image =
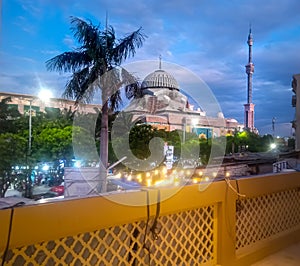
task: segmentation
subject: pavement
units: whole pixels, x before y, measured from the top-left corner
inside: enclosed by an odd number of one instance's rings
[[[32,194],[34,195],[38,195],[43,194],[49,192],[51,187],[50,187],[46,185],[41,185],[39,186],[34,186],[33,189]],[[8,189],[5,194],[5,197],[22,197],[22,192],[17,191],[19,190],[12,189]]]
[[[278,252],[267,257],[260,261],[253,264],[251,265],[254,266],[299,266],[300,264],[300,242],[298,243],[290,246]]]
[[[51,187],[50,187],[46,185],[42,185],[38,186],[34,186],[33,189],[32,194],[35,195],[39,195],[50,191]]]

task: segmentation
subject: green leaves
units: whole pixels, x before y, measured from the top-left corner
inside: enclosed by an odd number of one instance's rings
[[[39,134],[34,137],[34,141],[33,152],[35,157],[42,161],[52,161],[61,158],[71,159],[73,157],[72,148],[72,126],[67,126],[63,128],[58,128],[48,127],[43,129]]]

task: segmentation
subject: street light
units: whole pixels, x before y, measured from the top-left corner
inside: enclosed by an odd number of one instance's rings
[[[33,98],[31,99],[29,99],[29,131],[28,148],[28,154],[30,157],[31,152],[32,142],[32,106]],[[53,97],[51,90],[43,89],[39,92],[38,97],[42,102],[46,102],[50,100],[49,99]]]
[[[53,95],[51,91],[47,89],[43,89],[39,92],[38,97],[41,101],[45,102],[49,101],[49,99],[53,97]]]
[[[28,156],[30,156],[31,152],[31,147],[32,131],[32,103],[33,99],[30,99],[29,102],[29,133],[28,148]]]
[[[276,148],[277,145],[274,143],[273,142],[270,146],[270,147],[272,150]]]
[[[29,98],[29,128],[28,145],[27,164],[28,165],[31,154],[32,144],[32,103],[34,99],[35,98],[31,98],[30,100]],[[52,98],[52,94],[51,91],[43,89],[40,92],[38,95],[40,100],[44,102],[50,100],[48,99]],[[27,197],[30,197],[32,192],[31,189],[31,171],[28,172],[30,172],[28,175],[28,182],[27,186],[25,193]],[[30,166],[29,169],[31,169]]]

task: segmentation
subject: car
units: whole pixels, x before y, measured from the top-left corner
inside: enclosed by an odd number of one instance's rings
[[[55,186],[51,187],[50,191],[56,193],[58,197],[59,196],[65,195],[64,194],[64,185],[57,185],[59,186]]]

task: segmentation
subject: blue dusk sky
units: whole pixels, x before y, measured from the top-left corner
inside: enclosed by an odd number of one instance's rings
[[[0,91],[37,95],[41,88],[51,89],[55,97],[61,97],[67,77],[56,72],[48,72],[44,64],[47,60],[63,52],[72,50],[77,46],[70,29],[70,15],[90,20],[95,24],[105,26],[106,14],[108,12],[108,23],[114,27],[119,38],[141,27],[148,37],[142,48],[138,49],[135,57],[127,62],[146,60],[157,60],[161,54],[163,61],[178,65],[190,70],[207,84],[219,103],[225,117],[237,119],[242,124],[244,120],[244,105],[247,100],[247,76],[244,70],[248,60],[248,49],[247,40],[250,22],[254,39],[253,52],[253,61],[255,68],[253,79],[253,102],[255,106],[255,125],[261,134],[272,133],[272,117],[276,118],[275,135],[290,136],[292,132],[290,121],[294,119],[294,109],[291,105],[292,92],[291,87],[292,75],[300,72],[300,0],[254,0],[250,1],[238,0],[227,1],[223,0],[193,0],[177,1],[111,0],[2,0],[1,5],[0,72]],[[201,87],[199,93],[201,97]]]

